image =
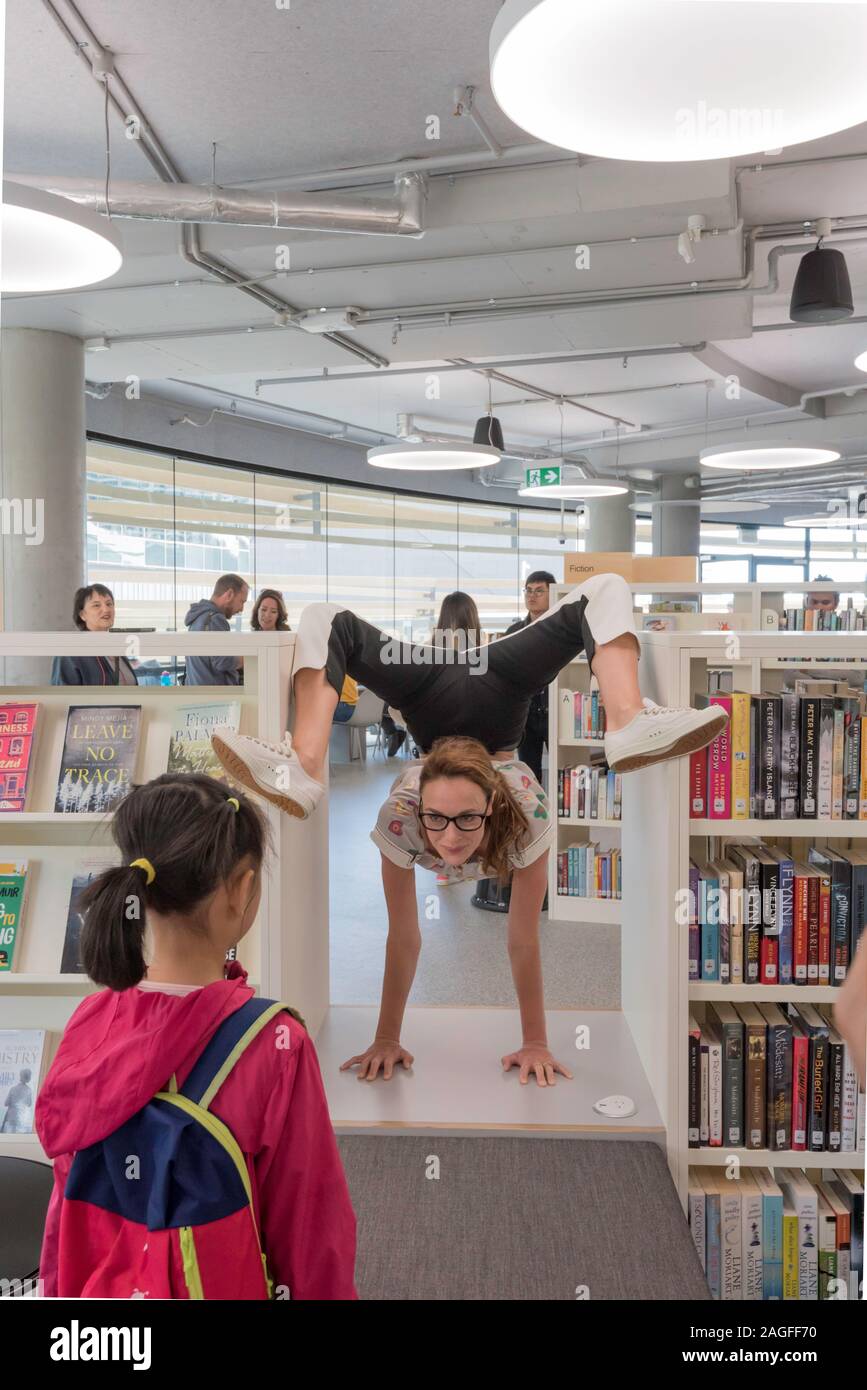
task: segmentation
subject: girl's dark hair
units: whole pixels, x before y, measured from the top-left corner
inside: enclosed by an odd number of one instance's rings
[[[281,631],[289,631],[288,612],[285,602],[281,593],[275,589],[265,588],[258,594],[251,617],[251,628],[256,631],[260,631],[259,614],[259,608],[264,599],[272,599],[278,606],[278,615],[276,630]]]
[[[267,829],[260,812],[241,791],[202,774],[164,774],[145,784],[134,786],[115,812],[111,831],[122,856],[122,865],[105,870],[84,889],[78,903],[84,922],[81,935],[81,958],[86,972],[93,981],[119,991],[136,986],[146,975],[143,947],[146,908],[165,914],[189,915],[227,879],[243,859],[249,858],[256,869],[261,865],[266,847]],[[130,866],[138,857],[149,860],[156,874],[149,885],[144,868]],[[238,801],[237,811],[230,798]]]
[[[478,610],[475,602],[470,595],[462,591],[454,591],[443,599],[439,615],[432,639],[432,644],[436,646],[457,645],[462,642],[464,648],[482,645],[481,625]],[[463,633],[463,640],[457,635]]]
[[[79,630],[87,631],[86,624],[80,615],[81,610],[87,601],[95,594],[115,600],[111,589],[100,583],[94,583],[78,588],[75,593],[73,603],[73,618],[74,624]]]

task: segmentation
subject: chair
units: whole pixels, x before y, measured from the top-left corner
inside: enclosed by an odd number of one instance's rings
[[[52,1167],[47,1163],[10,1156],[0,1156],[0,1229],[4,1233],[0,1248],[0,1288],[17,1290],[37,1278],[39,1266],[39,1260],[45,1220],[54,1180]]]
[[[365,688],[360,690],[355,712],[347,722],[351,732],[350,758],[367,759],[366,729],[373,724],[379,725],[381,720],[382,700],[369,689]]]

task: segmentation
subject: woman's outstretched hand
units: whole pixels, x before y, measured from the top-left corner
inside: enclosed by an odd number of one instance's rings
[[[341,1065],[340,1070],[345,1070],[359,1063],[358,1079],[371,1081],[375,1079],[381,1067],[384,1081],[390,1079],[395,1066],[402,1063],[405,1069],[410,1069],[415,1058],[398,1043],[390,1040],[375,1041],[365,1052],[349,1059]]]
[[[519,1082],[527,1085],[531,1071],[534,1075],[539,1086],[552,1086],[556,1084],[555,1075],[558,1071],[568,1079],[572,1079],[572,1073],[564,1066],[556,1060],[546,1046],[535,1044],[528,1044],[513,1053],[505,1056],[501,1059],[504,1071],[508,1071],[514,1066],[520,1067]]]

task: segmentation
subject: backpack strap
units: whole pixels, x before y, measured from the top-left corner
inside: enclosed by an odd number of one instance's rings
[[[300,1014],[285,1004],[253,997],[228,1017],[218,1028],[196,1061],[179,1093],[206,1109],[239,1059],[265,1026],[280,1013],[287,1012],[303,1024]]]

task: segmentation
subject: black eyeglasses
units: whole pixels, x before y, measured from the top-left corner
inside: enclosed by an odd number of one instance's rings
[[[478,830],[489,817],[489,813],[462,813],[456,816],[449,816],[439,813],[428,812],[419,810],[419,821],[426,829],[436,832],[444,831],[450,823],[454,823],[459,831],[469,832]]]
[[[549,587],[547,584],[543,586],[525,587],[524,591],[527,596],[544,596],[548,594]]]

